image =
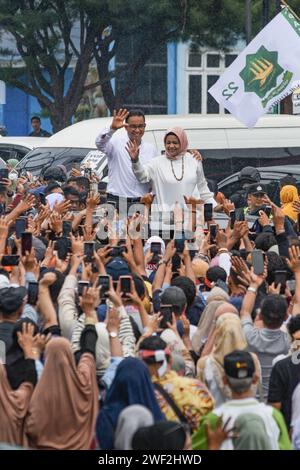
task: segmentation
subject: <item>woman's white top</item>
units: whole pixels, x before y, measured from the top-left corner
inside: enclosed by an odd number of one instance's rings
[[[214,198],[207,185],[203,170],[202,162],[195,159],[191,154],[187,152],[183,155],[179,155],[176,160],[170,160],[164,155],[159,156],[154,158],[150,161],[143,165],[139,161],[132,164],[133,172],[140,183],[152,182],[152,192],[156,195],[154,202],[158,207],[158,211],[165,212],[172,210],[176,201],[184,208],[186,208],[183,196],[192,196],[197,188],[201,199],[207,203],[211,203],[215,206],[216,204]],[[177,181],[172,171],[172,166],[175,174],[178,179],[182,177],[182,160],[184,157],[184,173],[182,181]]]

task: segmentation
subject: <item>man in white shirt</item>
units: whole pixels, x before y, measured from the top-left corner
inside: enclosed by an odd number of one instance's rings
[[[108,173],[109,181],[107,189],[107,203],[113,203],[118,210],[121,202],[123,208],[126,203],[128,209],[131,204],[138,203],[141,197],[149,191],[149,184],[142,184],[138,182],[132,170],[131,160],[126,148],[129,140],[138,144],[139,148],[139,157],[143,165],[157,155],[157,149],[151,144],[142,141],[146,126],[144,113],[140,110],[134,110],[120,109],[118,112],[114,111],[113,119],[110,128],[106,128],[102,130],[96,140],[96,145],[98,149],[106,154],[108,163]],[[125,134],[117,133],[116,131],[123,128],[127,129]]]

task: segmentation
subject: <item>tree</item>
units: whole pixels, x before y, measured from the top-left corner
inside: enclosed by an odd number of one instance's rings
[[[140,72],[159,46],[170,41],[185,40],[191,38],[197,44],[225,48],[234,42],[243,31],[243,17],[239,0],[125,0],[55,0],[0,0],[0,28],[8,37],[13,39],[15,47],[0,51],[6,59],[6,66],[0,67],[0,79],[37,98],[41,108],[48,111],[55,132],[69,125],[85,89],[94,87],[101,84],[105,101],[110,110],[119,105],[130,95]],[[141,35],[139,54],[127,65],[125,85],[116,97],[111,86],[111,80],[119,71],[109,69],[110,60],[116,55],[119,47],[134,35]],[[84,86],[92,59],[96,60],[99,78],[95,83]],[[16,55],[23,59],[20,66],[15,66]],[[69,67],[73,67],[73,73],[68,83],[67,77]]]

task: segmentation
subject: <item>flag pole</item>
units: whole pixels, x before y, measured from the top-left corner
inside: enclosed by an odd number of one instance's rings
[[[285,0],[281,0],[281,2],[282,6],[288,8],[286,9],[290,10],[290,11],[300,22],[300,17],[296,14],[294,10],[289,6]]]

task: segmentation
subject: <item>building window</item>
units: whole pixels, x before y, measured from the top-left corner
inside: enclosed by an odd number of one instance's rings
[[[214,114],[225,114],[226,112],[224,108],[218,104],[214,98],[207,92],[216,82],[220,76],[225,70],[234,61],[238,54],[232,53],[225,54],[217,51],[211,51],[197,50],[193,47],[191,47],[188,52],[187,69],[187,75],[188,99],[184,105],[186,112],[191,113]]]
[[[200,75],[190,75],[189,78],[189,112],[192,113],[201,113],[202,95],[202,76]]]
[[[163,45],[155,51],[153,55],[140,72],[137,78],[133,91],[125,100],[123,104],[123,108],[140,108],[147,114],[167,114],[167,45]],[[116,57],[116,68],[117,72],[116,85],[116,94],[122,95],[126,83],[126,76],[128,72],[127,64],[133,61],[139,54],[140,36],[136,36],[129,39],[127,38],[119,48]]]
[[[220,68],[220,55],[218,54],[207,54],[207,68]]]
[[[225,57],[225,66],[226,68],[230,66],[237,57],[237,54],[226,54]]]
[[[219,109],[219,105],[215,99],[214,99],[210,93],[207,93],[207,113],[210,114],[219,114],[220,110]],[[207,78],[207,88],[208,90],[215,84],[219,77],[219,75],[208,75]]]

